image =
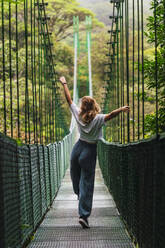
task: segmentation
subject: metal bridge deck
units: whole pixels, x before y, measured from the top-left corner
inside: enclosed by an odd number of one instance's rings
[[[77,197],[73,194],[72,187],[70,179],[69,170],[68,170],[60,188],[59,192],[50,210],[47,214],[45,218],[35,234],[34,240],[30,243],[29,248],[40,248],[44,247],[57,248],[122,248],[133,248],[132,242],[126,232],[117,210],[115,204],[104,183],[102,177],[99,167],[97,165],[96,174],[95,187],[92,216],[89,219],[90,229],[82,229],[78,222],[78,211],[77,213],[78,204]]]

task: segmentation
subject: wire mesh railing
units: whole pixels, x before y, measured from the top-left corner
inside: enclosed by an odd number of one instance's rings
[[[33,0],[9,1],[2,0],[0,12],[1,20],[0,26],[1,30],[0,37],[0,63],[1,67],[0,76],[1,80],[0,107],[1,114],[0,125],[0,131],[6,135],[16,139],[20,139],[26,143],[33,143],[48,144],[62,139],[68,132],[68,130],[64,116],[64,112],[61,105],[61,99],[58,85],[57,84],[57,75],[55,68],[53,49],[51,39],[51,34],[48,27],[48,22],[50,18],[46,15],[46,8],[47,4],[42,0]]]
[[[113,8],[113,12],[110,18],[112,22],[111,26],[111,30],[109,30],[110,36],[108,43],[109,49],[107,56],[108,58],[105,71],[105,91],[103,103],[104,112],[106,113],[111,111],[114,109],[124,105],[130,105],[131,111],[127,116],[123,113],[109,123],[105,130],[106,138],[110,141],[116,141],[122,143],[126,143],[150,137],[154,134],[158,135],[161,132],[165,131],[165,119],[163,113],[165,109],[164,100],[164,81],[162,78],[165,66],[164,57],[164,49],[161,48],[164,46],[164,38],[159,34],[162,32],[164,25],[164,2],[155,0],[148,2],[150,1],[136,0],[131,1],[125,0],[112,0]]]
[[[73,132],[66,136],[62,141],[47,145],[48,146],[38,145],[25,145],[19,146],[15,140],[0,134],[0,152],[1,156],[0,175],[0,247],[6,248],[10,247],[15,248],[23,247],[33,236],[33,234],[51,205],[57,193],[66,170],[68,167],[71,159],[69,159],[72,147],[74,143],[75,133]]]
[[[0,62],[2,66],[1,77],[3,82],[1,94],[1,118],[0,135],[0,156],[1,160],[0,167],[0,247],[7,248],[11,247],[14,248],[25,247],[29,240],[33,238],[33,234],[51,205],[57,193],[66,170],[69,166],[71,149],[75,141],[76,131],[75,126],[75,122],[71,121],[70,133],[64,118],[64,112],[61,105],[61,99],[57,82],[57,76],[54,66],[54,59],[47,22],[49,18],[46,15],[44,1],[30,1],[26,0],[13,3],[2,1],[2,6],[1,10],[2,18],[2,32],[1,36],[2,40],[1,46],[2,58]],[[74,85],[74,100],[77,104],[78,99],[77,92],[77,83],[75,80]],[[23,144],[24,141],[32,144]],[[8,22],[11,27],[7,29]],[[77,55],[75,59],[77,64]],[[21,138],[21,142],[17,141]]]
[[[123,144],[109,143],[105,141],[100,141],[98,148],[98,152],[99,164],[101,168],[105,182],[109,190],[112,194],[122,219],[123,220],[130,235],[136,246],[140,248],[163,248],[165,241],[164,231],[165,229],[164,215],[165,199],[165,179],[164,181],[165,171],[164,164],[165,156],[164,152],[165,146],[165,134],[161,134],[159,141],[156,137],[156,135],[148,140],[139,141],[128,144]]]
[[[164,221],[164,208],[165,204],[164,189],[164,180],[165,172],[164,168],[165,130],[165,120],[164,115],[165,111],[164,90],[165,53],[164,46],[165,37],[163,31],[165,27],[164,17],[165,9],[165,5],[164,1],[152,0],[149,7],[148,1],[139,0],[135,1],[121,0],[110,0],[113,5],[113,14],[109,17],[112,21],[112,27],[110,31],[110,40],[108,41],[109,51],[107,55],[108,61],[106,65],[105,88],[105,95],[103,103],[104,112],[106,113],[121,106],[128,104],[131,110],[127,117],[123,113],[109,122],[105,129],[105,140],[100,141],[98,147],[98,156],[105,182],[115,201],[120,214],[132,239],[139,248],[154,248],[158,247],[163,248],[165,241],[164,232],[165,228]],[[147,19],[145,14],[149,10]]]

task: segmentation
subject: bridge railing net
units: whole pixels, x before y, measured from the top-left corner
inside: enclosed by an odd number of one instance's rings
[[[71,150],[76,136],[75,121],[72,119],[69,132],[64,116],[59,88],[57,84],[57,74],[54,67],[53,52],[50,40],[50,33],[48,29],[48,23],[49,17],[46,16],[45,6],[48,5],[42,1],[30,1],[26,0],[14,3],[7,2],[2,0],[1,6],[2,28],[2,60],[0,60],[2,67],[3,89],[1,97],[3,100],[2,108],[4,117],[0,127],[0,142],[0,243],[0,247],[7,248],[11,247],[14,248],[24,247],[33,234],[51,205],[57,193],[66,170],[69,166]],[[24,56],[26,62],[22,66],[18,59],[19,49],[22,43],[22,49],[26,52]],[[23,30],[24,42],[18,39],[20,24],[18,19],[23,16]],[[76,87],[77,80],[75,75],[74,86],[74,100],[77,104],[78,98]],[[9,41],[9,60],[5,56],[5,48]],[[12,49],[12,38],[16,36],[15,44],[17,50]],[[77,46],[75,46],[75,62],[77,65]],[[24,65],[23,76],[24,80],[20,78],[20,72]],[[16,88],[13,87],[13,81],[16,76]],[[7,16],[9,23],[9,30],[7,29],[6,20]],[[15,17],[17,22],[11,22],[11,17]],[[5,105],[9,103],[9,111],[8,113]],[[20,91],[24,95],[24,99],[19,96]],[[20,138],[25,141],[24,145],[20,140]],[[10,84],[10,91],[6,90]],[[6,67],[6,61],[10,68]],[[14,55],[15,62],[12,61]],[[9,121],[7,126],[7,117]],[[9,70],[9,74],[5,73]],[[32,95],[30,99],[30,91]],[[17,96],[15,100],[13,96]],[[12,136],[10,138],[5,135]],[[9,40],[7,39],[9,33]]]
[[[1,156],[0,175],[0,232],[1,236],[0,241],[0,247],[7,248],[7,247],[18,248],[24,244],[32,234],[40,222],[52,203],[57,193],[66,170],[69,165],[69,158],[74,138],[74,130],[71,134],[67,135],[63,140],[57,143],[46,145],[48,146],[38,145],[26,145],[18,146],[16,142],[12,139],[0,134],[0,152]]]
[[[165,205],[165,169],[164,165],[165,157],[165,134],[162,134],[159,140],[153,138],[149,140],[145,140],[125,145],[113,143],[109,143],[105,141],[100,141],[98,148],[98,154],[99,162],[105,182],[109,190],[112,194],[122,218],[126,225],[128,231],[132,237],[133,240],[138,244],[140,248],[163,248],[165,243],[165,238],[164,234],[165,226],[165,217],[164,213]]]

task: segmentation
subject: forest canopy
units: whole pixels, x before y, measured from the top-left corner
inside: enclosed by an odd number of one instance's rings
[[[73,43],[73,17],[78,15],[80,23],[80,30],[79,34],[80,42],[80,49],[79,64],[81,65],[79,69],[81,89],[81,95],[85,94],[85,87],[87,79],[83,68],[87,66],[87,60],[84,53],[86,44],[86,35],[84,21],[86,16],[91,16],[93,25],[92,34],[92,49],[91,53],[92,63],[93,92],[95,97],[100,105],[103,99],[105,86],[105,66],[107,59],[108,48],[107,43],[109,36],[107,32],[108,27],[97,19],[96,15],[101,11],[100,4],[104,9],[106,0],[101,2],[97,0],[90,1],[62,0],[47,0],[46,13],[48,18],[48,29],[51,34],[52,50],[55,60],[57,77],[65,74],[72,94],[73,88],[74,54]],[[0,28],[4,27],[4,44],[0,43],[0,48],[4,50],[6,89],[7,94],[6,101],[6,106],[11,107],[10,89],[13,85],[13,114],[17,113],[16,90],[15,86],[16,80],[16,60],[18,54],[18,64],[19,69],[18,76],[21,90],[20,101],[20,110],[23,112],[25,108],[23,91],[25,88],[26,64],[25,57],[26,53],[30,54],[33,47],[31,43],[34,42],[33,33],[35,28],[36,35],[36,50],[33,51],[36,58],[35,70],[40,62],[40,55],[37,49],[37,45],[40,46],[42,42],[42,38],[37,36],[41,34],[37,27],[31,27],[31,6],[29,0],[27,7],[28,25],[25,27],[24,19],[24,0],[3,0],[4,7],[3,11],[4,19],[4,23],[0,22]],[[144,28],[144,60],[145,90],[144,98],[146,109],[145,116],[145,126],[146,138],[155,133],[155,118],[156,118],[154,106],[155,96],[155,75],[154,46],[155,42],[154,37],[154,30],[153,1],[149,11],[148,5],[150,1],[146,0],[144,4],[144,19],[147,24]],[[157,26],[157,46],[158,72],[159,114],[160,131],[164,130],[164,124],[165,120],[164,113],[164,61],[164,39],[164,9],[163,2],[159,1],[157,8],[157,21],[160,23]],[[132,71],[133,35],[134,35],[135,74],[135,79],[137,82],[137,67],[142,68],[142,66],[138,60],[138,46],[142,46],[138,40],[139,35],[136,24],[133,32],[132,19],[132,10],[130,10],[129,43],[129,59],[130,93],[133,91],[131,79]],[[29,104],[33,103],[31,87],[32,83],[32,78],[30,66],[30,56],[28,61],[29,65],[28,69],[29,77]],[[68,127],[70,123],[70,113],[61,90],[62,103],[67,121]],[[16,21],[15,17],[16,3],[18,8],[17,32],[17,42],[16,39]],[[142,94],[135,87],[135,99],[139,98],[143,98]],[[1,109],[1,126],[3,122],[3,103]],[[39,81],[39,73],[37,70],[36,77],[37,84]],[[1,55],[0,59],[1,67],[3,67],[3,59]],[[10,118],[7,118],[7,126],[10,127]],[[1,85],[1,99],[3,96],[3,85]],[[109,8],[106,9],[110,13],[112,9],[108,2]],[[9,16],[9,5],[11,8],[11,19]],[[111,25],[111,20],[107,17],[107,22]],[[20,121],[24,126],[24,117]],[[26,28],[27,39],[25,40],[25,29]],[[27,42],[28,50],[25,46],[25,41]],[[16,55],[16,45],[19,53]],[[36,89],[39,94],[39,84]],[[90,8],[92,3],[94,12]],[[10,116],[9,109],[6,116]],[[137,22],[137,13],[134,20]],[[147,18],[149,12],[152,14]],[[104,15],[104,10],[100,15]],[[9,36],[9,27],[10,29],[10,39]],[[12,70],[9,69],[12,64]],[[30,117],[32,123],[32,114]],[[132,115],[129,120],[132,121]],[[1,71],[1,78],[3,76]],[[135,102],[135,109],[137,107]],[[14,125],[16,126],[16,120]],[[32,11],[34,13],[34,8]],[[145,11],[148,8],[147,12]]]

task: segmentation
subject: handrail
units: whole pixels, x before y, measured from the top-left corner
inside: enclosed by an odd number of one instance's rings
[[[101,168],[105,183],[112,195],[122,219],[125,224],[129,234],[136,245],[140,248],[154,248],[159,247],[163,248],[165,240],[164,233],[164,221],[163,217],[165,201],[164,193],[165,183],[164,177],[165,173],[164,160],[165,162],[165,133],[161,133],[158,140],[156,135],[150,138],[129,143],[130,144],[122,144],[114,142],[110,142],[103,140],[99,141],[98,148],[98,154],[99,164]]]

